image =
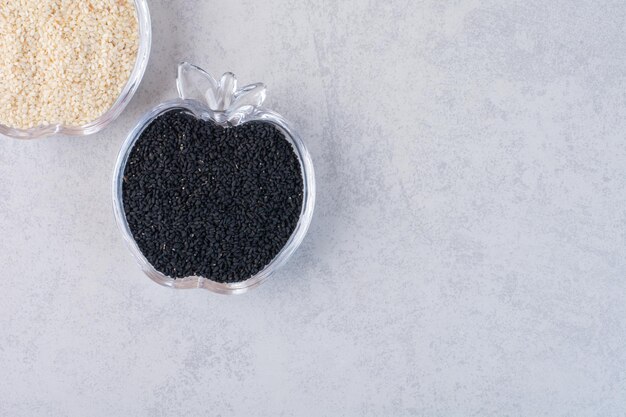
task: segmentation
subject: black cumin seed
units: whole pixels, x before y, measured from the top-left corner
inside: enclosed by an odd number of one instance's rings
[[[212,123],[201,121],[181,110],[172,110],[156,118],[144,131],[131,151],[124,171],[123,204],[131,231],[140,249],[148,261],[160,272],[174,278],[198,275],[219,282],[238,282],[253,276],[271,262],[285,245],[297,225],[303,202],[303,182],[300,163],[293,148],[279,129],[266,122],[253,122],[234,127],[223,128]]]

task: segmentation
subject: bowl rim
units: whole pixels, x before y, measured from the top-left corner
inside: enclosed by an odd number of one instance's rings
[[[115,220],[129,250],[147,276],[160,285],[176,289],[189,289],[202,288],[215,293],[228,295],[244,293],[258,286],[272,276],[274,272],[284,265],[302,243],[312,221],[316,196],[315,174],[312,159],[301,137],[288,121],[278,114],[262,107],[257,107],[254,111],[241,120],[239,124],[255,121],[264,121],[272,124],[281,130],[287,140],[291,143],[300,162],[303,181],[303,201],[299,220],[289,239],[282,249],[266,267],[250,278],[236,283],[222,283],[199,276],[193,276],[176,279],[165,275],[155,269],[143,255],[132,235],[125,214],[122,194],[124,170],[133,146],[150,123],[159,116],[171,110],[180,109],[191,112],[196,118],[226,126],[229,122],[217,122],[215,117],[221,113],[213,111],[199,101],[179,98],[161,103],[145,114],[127,136],[118,154],[113,175],[112,190]]]
[[[0,124],[0,134],[11,138],[25,140],[42,138],[60,135],[73,136],[85,136],[94,134],[102,130],[119,117],[129,103],[136,92],[147,68],[152,44],[152,34],[151,19],[147,0],[134,0],[139,33],[139,47],[133,69],[122,91],[110,108],[98,118],[93,121],[81,126],[68,126],[61,124],[42,125],[26,129],[20,129]]]

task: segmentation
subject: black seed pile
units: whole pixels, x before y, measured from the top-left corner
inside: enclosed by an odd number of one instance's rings
[[[303,202],[303,182],[300,163],[291,145],[274,125],[264,122],[253,122],[226,128],[196,118],[183,110],[175,109],[160,115],[143,132],[131,151],[124,171],[123,188],[123,203],[127,221],[134,238],[146,259],[160,272],[173,278],[200,276],[219,282],[237,282],[250,278],[271,262],[288,241],[298,222]]]

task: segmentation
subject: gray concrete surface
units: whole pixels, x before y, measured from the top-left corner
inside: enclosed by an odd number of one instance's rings
[[[621,0],[546,0],[230,1],[151,0],[155,47],[143,85],[123,116],[109,129],[90,138],[58,138],[29,142],[0,139],[0,416],[626,416],[626,4]],[[142,275],[123,243],[112,215],[110,183],[119,145],[140,115],[159,102],[175,96],[175,64],[185,58],[215,72],[234,71],[242,82],[266,81],[270,105],[293,121],[302,131],[317,168],[318,205],[310,233],[297,254],[273,280],[245,296],[225,297],[202,291],[172,291],[158,286]]]

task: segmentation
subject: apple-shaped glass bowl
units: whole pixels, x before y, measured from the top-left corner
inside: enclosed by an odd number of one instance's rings
[[[117,99],[107,111],[95,120],[81,126],[71,126],[55,123],[33,127],[28,129],[20,129],[0,124],[0,134],[17,139],[34,139],[58,135],[75,136],[85,136],[97,133],[106,127],[120,116],[136,92],[146,70],[149,59],[152,39],[151,20],[147,0],[134,0],[138,25],[138,46],[137,55],[133,69],[125,85]]]
[[[113,201],[115,217],[126,244],[146,275],[158,284],[177,289],[203,288],[220,294],[240,294],[259,285],[285,264],[302,242],[312,219],[315,202],[315,187],[314,170],[311,158],[300,136],[282,116],[263,107],[263,103],[266,97],[266,88],[262,83],[253,84],[238,88],[235,76],[231,73],[224,74],[219,81],[197,66],[184,62],[178,66],[177,86],[179,98],[162,103],[147,113],[130,133],[122,146],[117,159],[113,179]],[[131,150],[144,131],[158,116],[173,110],[182,110],[201,120],[213,123],[226,128],[235,128],[246,123],[262,121],[273,125],[281,131],[292,146],[299,161],[303,182],[302,205],[298,222],[286,244],[270,263],[256,274],[242,281],[221,283],[201,276],[191,276],[180,278],[174,278],[165,275],[154,268],[142,253],[133,236],[126,217],[123,198],[123,183],[124,173]]]

